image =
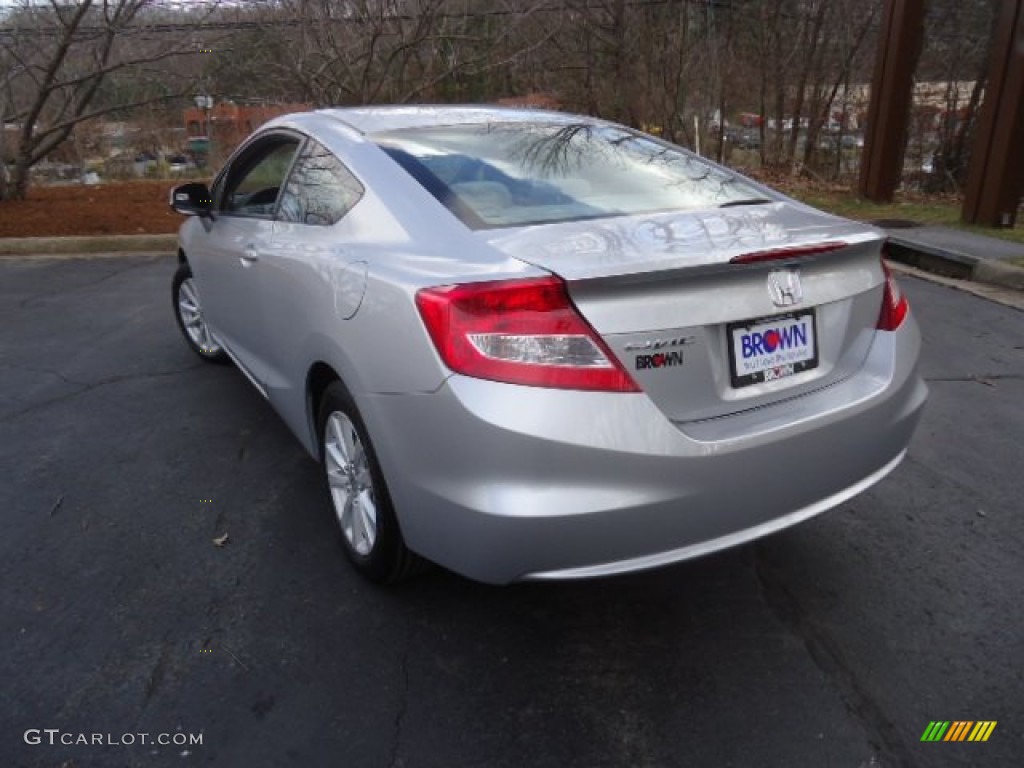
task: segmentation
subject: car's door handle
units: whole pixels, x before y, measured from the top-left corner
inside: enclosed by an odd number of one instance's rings
[[[250,246],[245,248],[242,255],[240,256],[240,260],[243,266],[247,267],[251,266],[259,260],[259,257],[255,248]]]

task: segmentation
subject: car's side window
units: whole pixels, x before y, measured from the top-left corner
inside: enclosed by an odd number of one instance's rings
[[[221,211],[239,215],[269,218],[273,216],[279,195],[299,144],[298,138],[291,136],[276,136],[256,145],[251,152],[247,152],[237,158],[227,174],[223,194],[220,198]]]
[[[335,155],[316,141],[309,140],[296,162],[286,184],[278,212],[279,220],[311,225],[329,226],[340,220],[362,197],[364,190],[363,186]]]

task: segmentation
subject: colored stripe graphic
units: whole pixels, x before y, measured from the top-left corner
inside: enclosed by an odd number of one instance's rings
[[[921,737],[921,742],[936,742],[940,741],[953,742],[961,742],[965,741],[976,742],[988,741],[998,721],[930,721]]]
[[[998,721],[978,721],[978,722],[968,738],[968,741],[987,741]]]
[[[950,725],[949,721],[931,721],[922,736],[920,741],[940,741]]]
[[[944,740],[945,741],[962,741],[967,732],[968,728],[974,723],[970,721],[954,721]]]

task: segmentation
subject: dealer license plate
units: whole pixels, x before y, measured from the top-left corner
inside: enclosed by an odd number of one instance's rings
[[[781,379],[817,367],[818,355],[815,315],[812,309],[799,312],[729,324],[727,328],[729,343],[731,380],[734,388]]]

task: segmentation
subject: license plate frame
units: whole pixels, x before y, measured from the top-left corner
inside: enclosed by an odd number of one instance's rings
[[[726,340],[732,388],[739,389],[770,380],[777,380],[817,368],[819,363],[819,349],[816,314],[813,308],[806,309],[730,323],[726,327]],[[789,323],[787,327],[794,328],[799,320],[810,317],[810,343],[806,345],[810,348],[810,355],[790,360],[782,359],[773,364],[764,365],[755,371],[741,372],[737,362],[737,353],[736,332],[748,332],[772,326]],[[776,356],[784,356],[785,350],[781,350]]]

